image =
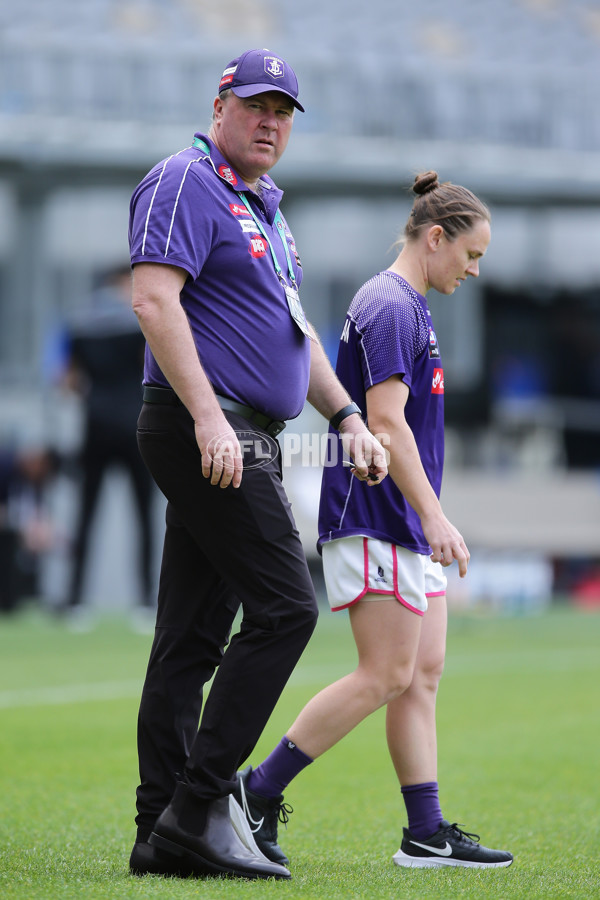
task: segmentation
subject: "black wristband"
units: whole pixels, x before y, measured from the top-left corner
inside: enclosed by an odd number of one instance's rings
[[[342,421],[349,416],[355,413],[362,414],[360,409],[356,403],[353,402],[343,408],[330,419],[330,425],[337,430]]]

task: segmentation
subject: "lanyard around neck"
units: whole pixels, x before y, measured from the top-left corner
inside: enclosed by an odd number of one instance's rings
[[[236,192],[241,201],[246,209],[252,217],[260,233],[267,243],[271,254],[276,274],[280,282],[285,286],[286,282],[280,265],[269,237],[254,211],[242,193]],[[291,284],[297,291],[296,279],[288,246],[285,234],[285,228],[281,214],[278,208],[275,216],[274,221],[282,243],[286,258],[288,271],[288,276]],[[210,146],[202,139],[195,137],[192,146],[205,152],[208,156],[211,163],[210,156]]]
[[[280,265],[270,239],[258,217],[242,193],[236,192],[241,201],[253,219],[258,229],[265,240],[268,244],[277,276],[281,283],[285,286],[286,282]],[[294,271],[285,234],[285,228],[282,217],[278,208],[275,216],[274,221],[283,246],[286,258],[288,270],[288,275],[292,286],[297,289],[296,280]]]

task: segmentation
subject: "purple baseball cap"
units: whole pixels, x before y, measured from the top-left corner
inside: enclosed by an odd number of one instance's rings
[[[247,51],[237,58],[231,61],[224,71],[219,84],[219,93],[230,88],[238,97],[245,98],[261,93],[271,91],[280,91],[291,98],[296,108],[304,113],[304,107],[297,101],[298,89],[298,81],[292,68],[279,57],[266,50],[255,49]]]

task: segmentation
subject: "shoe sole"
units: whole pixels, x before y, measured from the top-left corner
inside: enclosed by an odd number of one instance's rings
[[[178,858],[184,858],[190,862],[193,868],[193,874],[198,876],[215,875],[223,875],[253,879],[267,879],[274,878],[280,880],[290,879],[291,875],[285,875],[278,873],[263,872],[241,868],[237,869],[229,867],[221,866],[203,857],[191,850],[164,837],[153,832],[148,839],[149,843]]]
[[[509,867],[512,863],[513,859],[497,862],[488,862],[474,861],[436,857],[427,858],[411,857],[404,854],[400,855],[400,851],[392,857],[395,864],[402,867],[415,868],[444,867],[494,868]]]

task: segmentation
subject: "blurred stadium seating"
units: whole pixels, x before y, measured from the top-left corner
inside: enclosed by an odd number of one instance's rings
[[[205,0],[85,0],[23,0],[18,4],[2,4],[0,11],[0,117],[18,129],[31,117],[60,118],[68,135],[68,121],[189,123],[198,116],[200,98],[210,98],[218,71],[237,48],[267,39],[282,55],[289,54],[299,72],[308,112],[297,127],[308,134],[359,135],[441,140],[473,140],[528,147],[600,150],[600,119],[589,114],[594,106],[600,44],[600,11],[578,0],[488,0],[484,6],[471,0],[426,0],[415,5],[391,0],[330,0],[230,2],[222,13]],[[41,130],[36,139],[55,143],[57,138]]]

